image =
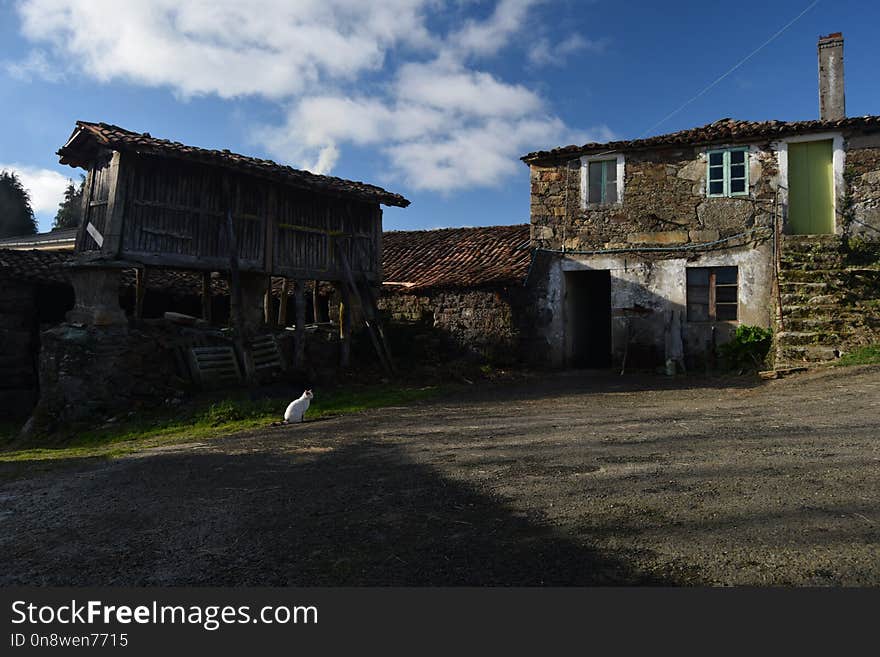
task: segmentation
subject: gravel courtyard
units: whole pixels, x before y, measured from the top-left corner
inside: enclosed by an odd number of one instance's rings
[[[526,384],[477,386],[472,391],[412,405],[236,435],[198,444],[151,450],[115,460],[69,463],[60,470],[6,483],[0,489],[0,585],[568,585],[573,584],[880,585],[880,367],[823,370],[762,384],[740,377],[724,379],[629,377],[587,373],[549,376]]]

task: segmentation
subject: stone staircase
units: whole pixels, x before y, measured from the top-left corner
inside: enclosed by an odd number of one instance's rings
[[[856,346],[880,342],[880,244],[862,244],[855,250],[835,235],[797,236],[786,235],[782,238],[779,277],[781,317],[778,308],[776,314],[775,367],[779,369],[831,362]]]

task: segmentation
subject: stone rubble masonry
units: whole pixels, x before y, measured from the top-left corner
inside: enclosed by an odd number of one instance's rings
[[[750,170],[750,198],[707,198],[705,192],[706,161],[704,148],[678,148],[625,154],[625,177],[622,203],[582,207],[580,160],[554,166],[531,165],[531,217],[533,246],[552,249],[593,250],[636,246],[669,246],[709,242],[734,235],[754,227],[773,226],[773,213],[778,173],[775,154],[767,144],[752,151]]]
[[[776,315],[775,366],[779,368],[831,361],[857,347],[880,343],[880,241],[869,242],[855,238],[850,240],[831,235],[819,237],[785,236],[782,245],[780,280],[780,297]]]
[[[751,144],[749,176],[750,197],[706,197],[706,146],[683,148],[662,147],[654,150],[625,153],[625,177],[622,203],[582,207],[580,159],[560,164],[531,164],[531,237],[533,246],[550,249],[593,250],[638,246],[670,246],[711,242],[743,232],[752,227],[773,227],[779,173],[775,143]],[[840,207],[850,202],[851,208],[838,207],[838,231],[873,239],[880,237],[880,134],[844,134],[846,189],[838,197]],[[784,203],[778,202],[779,212],[784,216]]]
[[[25,415],[36,400],[36,379],[34,361],[36,320],[37,312],[35,302],[34,285],[23,281],[7,280],[0,280],[0,417],[7,418]]]
[[[465,288],[420,291],[416,294],[396,293],[383,294],[378,301],[381,312],[392,322],[418,324],[445,334],[463,351],[489,360],[510,362],[519,358],[518,342],[520,333],[518,308],[522,308],[524,292],[503,287],[484,289]]]

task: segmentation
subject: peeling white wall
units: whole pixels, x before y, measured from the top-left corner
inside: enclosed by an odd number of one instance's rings
[[[614,362],[619,364],[628,342],[655,347],[662,359],[668,348],[667,327],[672,317],[679,319],[672,331],[679,331],[687,359],[702,358],[712,343],[712,327],[715,326],[715,340],[724,342],[739,323],[767,327],[771,326],[773,265],[771,242],[766,242],[758,246],[714,251],[663,260],[652,260],[632,254],[586,255],[569,254],[557,257],[548,272],[548,291],[546,302],[553,315],[544,335],[551,346],[553,366],[565,366],[571,336],[567,335],[565,271],[604,270],[611,272],[612,348]],[[686,316],[686,267],[735,266],[739,267],[738,322],[688,322]]]

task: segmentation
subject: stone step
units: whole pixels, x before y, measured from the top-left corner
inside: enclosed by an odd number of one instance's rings
[[[784,365],[792,366],[800,363],[815,363],[833,361],[840,357],[840,349],[832,346],[818,345],[806,345],[804,346],[785,346],[777,348],[776,357],[776,367],[780,367]]]
[[[841,318],[817,317],[810,316],[806,318],[795,318],[789,317],[784,319],[782,331],[807,332],[825,332],[830,331],[839,335],[848,335],[854,332],[852,327],[854,326],[855,318]]]
[[[798,293],[782,293],[780,299],[783,307],[789,306],[802,305],[818,306],[825,305],[833,305],[840,304],[843,299],[841,295],[823,294],[817,295],[813,295]]]
[[[809,293],[813,296],[818,293],[828,290],[830,286],[828,282],[826,282],[780,281],[780,287],[781,291],[789,293],[799,293],[797,292]]]
[[[797,346],[816,345],[831,346],[835,347],[841,344],[846,338],[842,335],[826,331],[816,332],[804,332],[791,330],[788,330],[777,333],[776,338],[777,343],[780,347],[789,346]]]

